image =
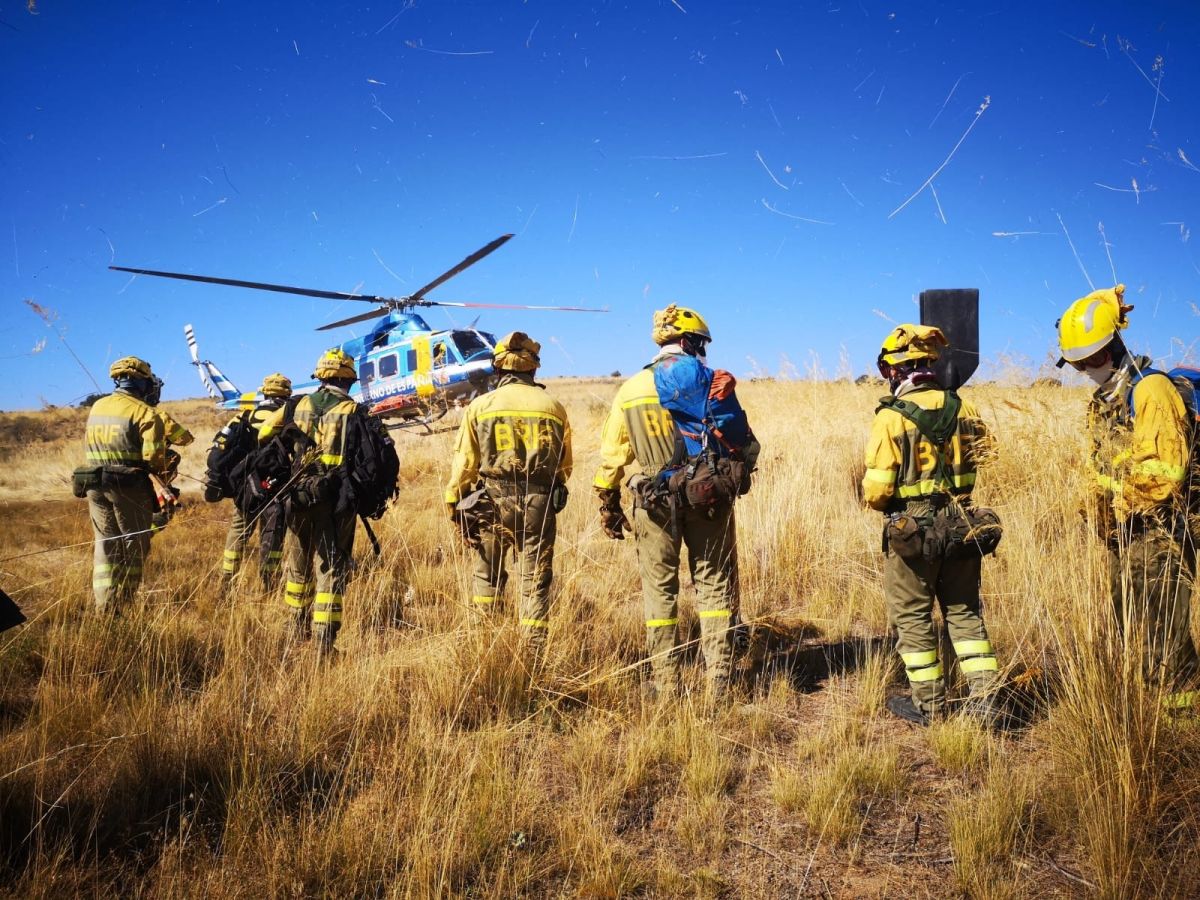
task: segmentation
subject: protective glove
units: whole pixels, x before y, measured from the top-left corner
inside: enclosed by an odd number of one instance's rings
[[[205,486],[204,495],[204,500],[209,503],[214,503],[220,501],[222,497],[220,488],[215,485],[209,484]]]
[[[633,530],[621,507],[619,489],[605,489],[597,488],[596,492],[600,503],[599,510],[602,529],[607,537],[616,540],[624,540],[624,532]]]

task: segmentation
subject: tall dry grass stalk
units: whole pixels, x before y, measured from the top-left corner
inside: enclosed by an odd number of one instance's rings
[[[1103,554],[1080,517],[1083,392],[1051,388],[970,390],[999,440],[981,479],[979,500],[999,510],[1007,526],[999,557],[984,565],[985,614],[1014,698],[1030,711],[1030,727],[1001,736],[956,721],[922,732],[887,716],[884,698],[901,690],[880,589],[879,518],[860,509],[855,490],[877,389],[822,382],[744,384],[740,391],[765,449],[754,491],[738,508],[745,619],[758,624],[755,665],[743,664],[742,706],[715,711],[689,699],[663,708],[646,703],[640,689],[644,635],[633,545],[604,540],[589,496],[601,425],[615,381],[552,381],[571,414],[579,466],[560,526],[549,649],[539,668],[524,662],[511,601],[489,622],[475,623],[468,608],[471,561],[443,520],[438,496],[453,434],[401,435],[403,496],[380,524],[381,559],[360,540],[337,661],[321,667],[309,649],[286,641],[281,599],[261,595],[251,570],[228,601],[216,589],[227,508],[191,502],[154,544],[139,604],[112,625],[89,618],[90,532],[83,504],[68,498],[83,416],[71,411],[1,417],[0,584],[24,606],[32,622],[0,637],[0,876],[10,895],[265,896],[879,896],[1184,895],[1200,893],[1199,731],[1193,722],[1165,720],[1111,622]],[[183,488],[194,499],[207,439],[224,417],[197,401],[171,408],[201,439],[185,452]],[[694,647],[685,651],[687,684],[703,684]],[[698,629],[686,588],[681,629]]]

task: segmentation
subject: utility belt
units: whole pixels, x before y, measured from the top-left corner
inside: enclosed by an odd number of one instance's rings
[[[1125,539],[1156,533],[1168,535],[1179,543],[1187,541],[1196,542],[1196,537],[1189,527],[1188,515],[1182,510],[1173,507],[1167,509],[1130,515],[1118,528]],[[1110,545],[1115,548],[1119,542],[1115,531],[1110,538]]]
[[[556,514],[565,508],[568,497],[568,490],[565,485],[557,481],[548,484],[517,482],[505,480],[483,478],[483,489],[490,498],[518,499],[529,495],[542,496],[549,496],[549,506]]]
[[[76,498],[85,499],[89,490],[126,489],[150,486],[148,469],[142,466],[131,466],[115,464],[81,466],[75,469],[72,475],[72,493]]]
[[[483,482],[486,490],[491,497],[520,497],[528,494],[543,495],[553,493],[555,483],[544,484],[520,482],[509,480],[493,479],[485,478]]]
[[[907,501],[899,511],[891,512],[885,521],[882,536],[883,553],[893,552],[906,561],[923,560],[930,563],[946,560],[978,558],[995,553],[1004,531],[999,516],[994,510],[971,505],[968,497],[955,502],[949,494],[939,494]]]
[[[298,476],[288,498],[293,508],[308,509],[325,504],[333,504],[338,501],[343,487],[343,473],[337,469],[322,470]]]
[[[750,484],[749,470],[743,460],[702,452],[677,465],[669,464],[652,476],[635,475],[628,482],[636,507],[652,512],[670,512],[675,515],[684,509],[689,508],[711,513],[732,506],[738,497],[748,492]]]

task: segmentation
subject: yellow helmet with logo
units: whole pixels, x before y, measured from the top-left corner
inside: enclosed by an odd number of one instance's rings
[[[286,399],[290,397],[292,393],[292,381],[281,373],[275,373],[265,377],[260,389],[264,397],[269,397]]]
[[[149,363],[135,356],[128,356],[116,360],[111,366],[109,372],[110,377],[115,380],[128,377],[148,379],[152,377],[152,371]]]
[[[937,361],[941,348],[950,346],[948,341],[939,327],[909,323],[900,325],[891,331],[884,340],[878,358],[879,365],[898,365],[902,363],[921,360]]]
[[[706,322],[696,310],[671,304],[667,308],[655,312],[653,318],[652,338],[656,344],[660,346],[680,340],[685,334],[694,334],[708,341],[712,341],[712,335]]]
[[[356,380],[357,376],[354,360],[339,347],[335,347],[324,352],[317,363],[312,377],[320,380],[343,379]]]
[[[1124,284],[1118,284],[1114,288],[1098,290],[1073,302],[1058,321],[1059,341],[1064,361],[1075,363],[1084,360],[1106,347],[1117,333],[1128,325],[1127,314],[1134,307],[1123,303]]]
[[[530,338],[527,334],[517,331],[506,335],[495,345],[493,366],[497,369],[518,372],[533,372],[540,366],[540,344]]]

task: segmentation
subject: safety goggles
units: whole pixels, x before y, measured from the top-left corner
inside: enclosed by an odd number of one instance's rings
[[[1061,360],[1059,366],[1061,369],[1063,363],[1068,364],[1077,371],[1082,372],[1087,369],[1092,368],[1097,368],[1104,364],[1108,358],[1109,352],[1108,348],[1106,347],[1081,360],[1075,361]]]

